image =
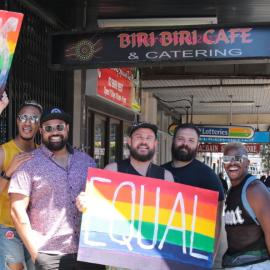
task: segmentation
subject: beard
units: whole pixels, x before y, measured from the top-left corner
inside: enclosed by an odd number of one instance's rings
[[[195,159],[197,152],[197,146],[195,149],[191,149],[191,148],[185,145],[181,145],[177,147],[176,147],[174,143],[172,144],[172,148],[171,150],[173,159],[179,161],[190,161],[194,159]]]
[[[146,154],[140,154],[137,150],[137,149],[130,146],[128,146],[128,147],[130,151],[130,156],[131,156],[136,160],[143,162],[149,161],[152,160],[153,157],[155,153],[155,149],[149,149],[148,153]],[[139,144],[138,148],[140,146]]]
[[[62,139],[58,142],[54,142],[50,141],[50,138],[48,138],[48,141],[46,141],[42,140],[43,144],[51,151],[57,151],[61,150],[66,146],[68,139],[63,137],[64,136],[60,136],[61,138]]]

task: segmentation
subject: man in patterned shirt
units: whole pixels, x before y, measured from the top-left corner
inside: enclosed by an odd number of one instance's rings
[[[11,214],[16,228],[21,238],[28,250],[32,259],[35,263],[36,270],[86,270],[105,269],[105,266],[85,263],[76,261],[79,238],[80,226],[80,214],[76,207],[75,202],[77,196],[83,190],[85,186],[88,168],[96,166],[94,160],[87,155],[72,148],[68,143],[68,137],[70,120],[70,116],[58,108],[54,108],[43,114],[40,120],[42,141],[42,146],[33,152],[34,156],[32,159],[24,163],[12,176],[9,191],[11,199]]]

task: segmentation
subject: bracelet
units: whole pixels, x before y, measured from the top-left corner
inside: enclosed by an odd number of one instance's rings
[[[10,181],[11,177],[7,176],[5,172],[3,170],[1,173],[1,177],[7,180],[8,181]]]

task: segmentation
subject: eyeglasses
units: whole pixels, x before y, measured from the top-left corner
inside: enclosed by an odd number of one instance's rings
[[[33,124],[37,123],[38,121],[39,123],[40,117],[37,115],[28,115],[24,114],[22,115],[18,115],[18,118],[20,122],[25,123],[28,121],[29,121]]]
[[[241,163],[245,160],[243,159],[245,159],[249,158],[245,155],[238,155],[232,156],[226,155],[222,157],[223,161],[224,164],[228,164],[233,162],[236,163],[240,164]]]
[[[66,126],[63,122],[62,124],[48,125],[42,127],[45,132],[50,133],[56,131],[60,132],[64,130]]]

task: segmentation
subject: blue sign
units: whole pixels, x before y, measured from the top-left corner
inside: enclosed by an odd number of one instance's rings
[[[229,130],[228,128],[220,127],[221,128],[214,127],[208,128],[210,127],[199,127],[199,128],[201,135],[202,136],[206,136],[223,137],[228,137],[229,135]]]
[[[211,143],[228,143],[233,142],[252,143],[268,143],[270,142],[269,137],[270,139],[270,133],[266,131],[262,131],[264,132],[255,132],[253,137],[248,139],[249,138],[233,138],[217,137],[219,136],[213,137],[215,136],[207,137],[200,137],[200,142]]]
[[[233,139],[237,138],[238,139],[251,139],[254,135],[254,131],[253,127],[247,126],[233,126],[229,125],[231,126],[198,126],[199,129],[201,134],[201,137],[220,137]]]

